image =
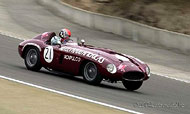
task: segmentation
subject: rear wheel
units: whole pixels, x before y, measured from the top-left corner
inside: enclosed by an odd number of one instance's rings
[[[83,69],[83,75],[84,81],[85,79],[88,83],[93,84],[95,85],[100,84],[100,83],[103,79],[101,75],[99,73],[96,65],[92,62],[87,62],[89,63],[86,63]]]
[[[127,90],[132,91],[136,90],[140,88],[143,82],[141,81],[131,81],[123,80],[122,82],[124,86]]]
[[[29,47],[26,51],[25,55],[25,59],[23,60],[25,60],[25,64],[28,70],[39,71],[42,67],[40,60],[40,53],[38,49],[34,47]]]

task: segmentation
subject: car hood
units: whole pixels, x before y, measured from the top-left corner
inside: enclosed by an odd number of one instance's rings
[[[90,52],[94,54],[96,54],[103,57],[107,60],[111,62],[112,63],[124,63],[122,62],[128,63],[132,63],[138,66],[142,64],[143,64],[145,63],[140,60],[132,56],[124,54],[119,53],[113,50],[106,48],[102,48],[90,46],[71,46],[69,47],[75,48],[86,51]]]
[[[113,62],[118,62],[119,61],[116,57],[115,55],[118,54],[120,53],[118,53],[113,50],[105,48],[100,48],[91,46],[87,46],[87,47],[82,48],[84,49],[91,52],[95,54],[97,54],[103,57],[108,60],[115,61]]]
[[[90,51],[98,54],[109,60],[111,63],[111,61],[115,63],[116,62],[128,64],[133,64],[140,67],[141,65],[145,65],[145,63],[139,59],[134,57],[134,56],[124,54],[116,52],[116,51],[106,48],[91,47],[87,47],[89,51],[90,50],[92,50]]]

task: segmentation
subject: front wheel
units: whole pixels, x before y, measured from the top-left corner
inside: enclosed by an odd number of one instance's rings
[[[83,75],[84,81],[85,79],[88,83],[96,85],[100,84],[100,83],[103,79],[101,75],[99,73],[96,65],[92,62],[87,62],[89,63],[86,63],[83,69]]]
[[[40,54],[38,49],[34,47],[29,47],[26,51],[25,55],[25,59],[23,60],[25,60],[25,64],[28,70],[38,71],[42,68],[40,60]]]
[[[143,82],[144,81],[131,81],[123,80],[122,82],[124,86],[127,90],[132,91],[136,90],[140,88]]]

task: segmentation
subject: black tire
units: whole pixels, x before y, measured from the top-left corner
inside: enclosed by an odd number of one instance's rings
[[[24,56],[25,66],[26,66],[28,70],[37,71],[39,71],[42,67],[40,60],[40,53],[38,48],[34,47],[29,47],[29,49],[28,47]]]
[[[91,62],[88,62],[84,65],[83,70],[83,77],[86,82],[90,84],[96,85],[100,84],[100,83],[103,79],[101,75],[99,74],[97,66],[96,67],[95,63]]]
[[[141,81],[131,81],[123,80],[122,82],[124,86],[127,90],[132,91],[136,90],[140,88],[143,82]]]

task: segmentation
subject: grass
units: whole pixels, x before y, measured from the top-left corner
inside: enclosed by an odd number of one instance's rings
[[[2,79],[0,79],[0,114],[126,114],[126,112],[121,111],[110,108],[95,104],[83,101],[69,97],[53,93],[39,89],[17,83]]]

